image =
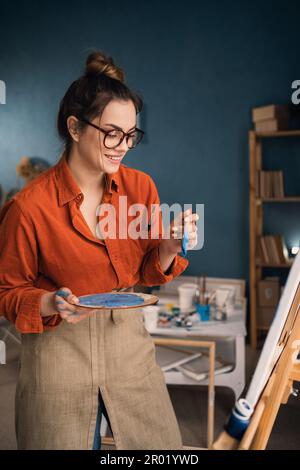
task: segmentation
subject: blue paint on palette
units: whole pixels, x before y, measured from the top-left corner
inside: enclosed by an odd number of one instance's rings
[[[104,294],[96,294],[84,296],[79,297],[79,305],[82,304],[93,307],[97,307],[98,306],[112,308],[117,308],[121,306],[135,306],[144,303],[144,299],[137,295],[131,294],[121,294],[108,293]]]

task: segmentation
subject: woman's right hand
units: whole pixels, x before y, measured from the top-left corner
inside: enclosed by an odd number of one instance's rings
[[[77,323],[93,314],[95,310],[88,308],[75,306],[79,303],[79,299],[74,295],[72,293],[70,289],[66,287],[62,287],[53,293],[53,298],[55,306],[56,311],[63,319],[69,323]]]

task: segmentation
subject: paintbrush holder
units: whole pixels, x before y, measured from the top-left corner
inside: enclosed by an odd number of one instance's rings
[[[210,305],[208,304],[201,304],[197,303],[196,306],[196,310],[198,314],[201,321],[209,321],[210,319]]]

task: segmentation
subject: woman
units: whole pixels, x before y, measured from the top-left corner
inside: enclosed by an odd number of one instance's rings
[[[126,86],[122,70],[101,51],[88,56],[85,74],[72,83],[61,102],[58,118],[58,131],[65,143],[65,149],[58,163],[31,182],[2,208],[0,219],[0,310],[22,334],[20,369],[16,395],[16,428],[18,449],[91,449],[100,447],[99,427],[102,412],[106,414],[118,449],[180,449],[182,445],[179,429],[161,370],[156,363],[154,344],[144,326],[139,309],[98,311],[77,306],[78,296],[129,288],[138,283],[148,286],[163,284],[183,272],[189,262],[180,256],[181,242],[174,235],[168,238],[144,239],[104,236],[99,227],[98,209],[106,202],[116,209],[118,228],[123,223],[119,215],[121,196],[126,196],[128,206],[136,203],[143,204],[148,208],[159,201],[155,185],[147,174],[127,167],[121,163],[127,151],[139,143],[143,133],[136,126],[136,117],[142,106],[141,98]],[[184,213],[191,246],[196,242],[195,214]],[[180,223],[173,225],[172,235],[182,228]]]

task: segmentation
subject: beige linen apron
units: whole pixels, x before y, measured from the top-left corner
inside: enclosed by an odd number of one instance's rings
[[[18,449],[92,449],[95,431],[98,403],[98,391],[100,390],[109,418],[116,446],[118,450],[131,449],[182,449],[181,437],[177,421],[165,383],[163,374],[155,359],[155,346],[151,337],[144,326],[141,309],[130,309],[126,310],[114,309],[96,313],[76,324],[70,324],[64,321],[53,330],[38,334],[22,334],[22,343],[19,380],[17,385],[16,400],[16,428]]]

